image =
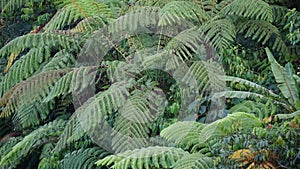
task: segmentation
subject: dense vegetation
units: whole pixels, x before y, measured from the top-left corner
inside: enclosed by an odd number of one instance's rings
[[[297,2],[286,0],[187,0],[181,1],[161,0],[3,0],[0,3],[0,67],[1,71],[0,88],[0,168],[41,169],[67,168],[174,168],[178,169],[205,168],[300,168],[300,14]]]

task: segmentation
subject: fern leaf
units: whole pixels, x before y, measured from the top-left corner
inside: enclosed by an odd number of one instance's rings
[[[230,114],[226,117],[222,119],[220,119],[205,126],[202,130],[199,137],[200,142],[205,142],[211,139],[220,137],[230,133],[234,132],[233,126],[239,126],[240,129],[245,130],[252,129],[250,128],[260,126],[260,122],[259,119],[254,116],[254,115],[241,112],[236,112],[238,113]]]
[[[210,157],[208,157],[200,153],[196,153],[192,154],[189,154],[184,156],[176,162],[172,168],[177,169],[189,169],[194,168],[208,169],[212,168],[212,167],[214,163],[212,158]]]
[[[0,49],[0,56],[3,57],[12,53],[20,53],[26,49],[29,48],[33,48],[41,46],[46,46],[50,48],[53,47],[60,47],[65,49],[69,49],[78,50],[80,47],[79,43],[75,38],[71,38],[68,36],[59,34],[51,33],[41,33],[37,34],[29,34],[18,37],[8,43],[7,45]]]
[[[35,130],[24,138],[24,139],[14,146],[12,150],[2,158],[1,157],[0,166],[7,167],[11,167],[15,166],[20,163],[22,159],[39,147],[46,143],[51,142],[55,142],[60,133],[62,132],[65,125],[65,121],[59,120],[58,120],[45,125]]]
[[[201,132],[201,131],[204,127],[204,124],[196,122],[189,121],[185,121],[183,122],[178,122],[173,124],[161,131],[160,135],[164,138],[169,141],[174,142],[178,145],[178,144],[182,147],[187,150],[196,145],[199,144],[199,136]]]
[[[155,167],[156,168],[169,168],[179,159],[188,154],[188,153],[183,150],[178,148],[168,147],[161,147],[158,146],[154,147],[150,147],[133,150],[128,151],[107,157],[96,162],[97,166],[108,166],[112,165],[112,168],[119,169],[128,169],[126,168],[141,169],[145,168],[147,169]]]
[[[236,30],[235,26],[230,19],[222,19],[217,16],[204,24],[200,26],[199,30],[205,37],[206,42],[211,43],[214,48],[218,51],[222,51],[221,50],[230,46],[234,40],[236,36]]]
[[[190,20],[195,22],[196,21],[202,22],[206,20],[207,18],[206,13],[201,9],[199,5],[194,2],[182,1],[173,1],[168,3],[160,10],[160,15],[159,13],[160,18],[158,24],[158,26],[162,26],[173,25],[174,23],[179,24],[185,24],[189,23],[186,21]]]
[[[296,111],[290,114],[278,114],[275,116],[279,119],[284,120],[294,118],[298,116],[299,118],[300,114],[300,110]]]
[[[271,64],[272,71],[278,84],[278,86],[285,98],[287,98],[291,104],[297,104],[295,103],[299,102],[299,96],[296,83],[293,77],[292,71],[289,69],[293,69],[291,67],[287,67],[287,65],[284,69],[281,65],[280,66],[274,58],[271,52],[267,47],[266,49],[266,53],[267,51],[268,58]]]
[[[225,16],[228,15],[235,15],[248,18],[250,19],[263,20],[269,22],[273,22],[273,14],[272,9],[269,4],[265,2],[262,0],[234,0],[234,1],[222,9],[221,11]]]
[[[120,115],[117,116],[115,121],[112,136],[113,134],[112,143],[113,149],[117,152],[123,152],[127,150],[137,149],[138,148],[145,147],[148,143],[149,135],[151,127],[150,124],[155,121],[157,116],[159,116],[159,107],[162,107],[161,104],[163,101],[161,97],[157,93],[163,93],[158,89],[153,89],[153,91],[144,91],[136,89],[132,93],[132,94],[124,105],[118,111]]]
[[[82,149],[76,150],[70,153],[66,154],[62,160],[61,161],[61,168],[63,169],[78,168],[91,169],[96,167],[94,163],[99,159],[103,158],[108,155],[109,155],[109,153],[102,149],[97,147],[93,147],[93,148]]]
[[[69,25],[74,22],[78,20],[83,18],[87,18],[93,16],[99,16],[101,22],[105,24],[105,18],[109,18],[112,17],[112,13],[110,8],[106,5],[102,3],[94,1],[95,0],[74,0],[69,3],[65,3],[63,8],[57,12],[54,16],[47,24],[44,28],[46,31],[61,30],[63,29],[65,25]]]
[[[3,81],[1,82],[2,92],[5,93],[16,84],[26,79],[34,74],[41,67],[42,63],[50,59],[50,52],[49,48],[45,47],[46,48],[32,48],[27,54],[23,55],[20,59],[15,62],[7,73],[4,77]]]
[[[245,38],[252,37],[252,39],[262,43],[263,45],[269,41],[272,45],[272,49],[279,51],[283,53],[288,53],[288,49],[286,45],[282,39],[280,35],[279,31],[275,26],[270,23],[266,21],[260,20],[248,20],[240,22],[237,24],[237,28],[239,33],[243,33],[245,34],[244,36]],[[270,42],[271,41],[270,40],[274,35],[275,39],[274,42]]]
[[[70,70],[63,70],[53,71],[39,74],[19,83],[8,91],[0,100],[0,104],[2,107],[5,106],[4,110],[2,111],[0,115],[1,117],[5,117],[9,116],[19,108],[20,106],[32,103],[35,101],[45,97],[49,93],[50,87],[56,81],[69,71]]]

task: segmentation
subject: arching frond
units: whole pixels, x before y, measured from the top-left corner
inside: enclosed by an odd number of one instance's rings
[[[264,20],[265,21],[272,22],[273,20],[273,16],[272,9],[269,4],[265,2],[262,0],[233,0],[235,1],[231,1],[231,3],[223,8],[221,11],[224,15],[235,15],[249,18],[250,19]]]
[[[172,168],[177,169],[194,169],[194,168],[208,169],[212,168],[212,167],[214,163],[213,159],[210,157],[208,157],[200,153],[195,153],[193,154],[189,154],[184,156],[175,163],[172,167]]]
[[[22,159],[39,147],[46,143],[51,142],[55,142],[57,138],[63,130],[63,129],[65,125],[65,121],[59,120],[47,124],[35,130],[24,138],[24,139],[14,146],[12,150],[2,158],[1,157],[0,166],[7,167],[11,167],[15,166],[20,163]]]
[[[113,131],[112,146],[115,152],[123,152],[127,150],[131,150],[139,148],[144,147],[148,144],[149,135],[151,127],[151,123],[155,121],[159,114],[159,113],[163,111],[158,108],[162,107],[163,97],[156,93],[164,93],[159,89],[155,89],[154,87],[153,91],[144,91],[136,89],[132,93],[132,94],[123,106],[118,110],[119,114],[116,118],[114,125]]]
[[[214,48],[218,51],[220,51],[220,50],[230,46],[234,40],[236,36],[236,30],[235,26],[232,22],[232,21],[228,19],[224,19],[217,17],[216,17],[207,22],[200,26],[199,31],[205,36],[205,40],[207,43],[211,43]]]
[[[188,154],[189,153],[182,150],[182,149],[170,147],[161,147],[157,146],[155,147],[150,147],[133,150],[128,151],[107,157],[103,159],[96,162],[97,166],[111,166],[112,168],[119,169],[135,168],[138,169],[146,168],[147,169],[155,167],[156,168],[169,168],[179,159]]]
[[[235,112],[243,112],[255,114],[255,116],[262,120],[274,114],[276,111],[277,110],[274,104],[270,102],[272,101],[271,100],[269,101],[265,104],[247,100],[230,108],[230,112],[234,113]]]
[[[65,35],[53,33],[39,33],[37,34],[29,34],[18,37],[8,43],[7,45],[0,49],[0,57],[4,57],[13,53],[16,55],[13,60],[23,51],[28,48],[33,48],[41,46],[46,46],[50,48],[53,47],[58,47],[70,50],[77,50],[80,48],[79,43],[74,37],[70,37]]]
[[[188,24],[189,20],[191,22],[200,22],[200,23],[206,20],[207,19],[207,15],[204,10],[202,10],[200,5],[195,2],[183,1],[172,1],[168,3],[160,10],[158,26],[163,26],[177,24]]]
[[[58,52],[44,65],[43,64],[42,70],[41,68],[40,72],[45,72],[53,70],[64,69],[69,67],[73,67],[77,62],[75,56],[67,51],[68,50],[62,50]]]
[[[237,28],[239,33],[243,33],[245,38],[247,38],[251,37],[252,39],[262,43],[263,45],[267,43],[267,42],[271,44],[272,49],[279,51],[283,53],[288,53],[288,49],[281,37],[279,31],[275,26],[270,23],[266,21],[260,20],[248,20],[240,22],[237,24]],[[274,41],[270,41],[271,37],[275,37]]]
[[[1,117],[5,117],[9,116],[17,110],[22,106],[27,105],[34,102],[35,101],[40,99],[46,97],[49,92],[50,92],[50,88],[54,83],[56,81],[69,71],[70,70],[62,69],[64,70],[60,70],[43,73],[39,74],[19,83],[12,88],[4,95],[3,96],[0,101],[1,107],[5,107],[3,111],[2,111],[0,115]]]
[[[40,68],[42,63],[50,59],[50,52],[49,48],[45,47],[42,48],[32,48],[28,53],[24,55],[18,60],[13,64],[7,73],[4,77],[3,81],[1,83],[1,87],[2,93],[5,93],[16,84],[26,79],[31,76]]]
[[[69,25],[80,19],[97,16],[100,16],[96,19],[102,18],[99,21],[103,24],[104,24],[106,19],[112,17],[112,13],[110,8],[106,5],[102,3],[92,0],[74,0],[64,4],[63,8],[58,11],[54,16],[47,24],[44,28],[47,31],[57,30],[61,30],[65,27],[63,26]]]
[[[192,121],[184,121],[182,122],[178,122],[171,125],[163,130],[162,131],[160,134],[161,136],[169,141],[174,142],[182,147],[187,150],[196,145],[199,144],[199,136],[201,132],[205,125],[202,123],[200,123]]]
[[[230,114],[224,118],[211,123],[205,126],[202,130],[199,137],[199,141],[202,142],[206,142],[212,139],[227,135],[228,134],[235,132],[238,128],[242,130],[247,130],[261,125],[259,119],[254,116],[254,115],[241,112],[235,112],[237,113]]]
[[[102,149],[98,147],[94,147],[92,148],[82,149],[76,150],[72,152],[65,155],[61,162],[61,168],[64,169],[78,168],[91,169],[95,168],[95,162],[100,159],[105,157],[105,156],[109,155],[109,153]]]

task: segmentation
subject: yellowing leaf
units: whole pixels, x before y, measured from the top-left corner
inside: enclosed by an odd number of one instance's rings
[[[10,57],[9,57],[7,65],[4,71],[4,73],[7,73],[13,63],[13,62],[18,55],[19,54],[13,53],[11,53]]]

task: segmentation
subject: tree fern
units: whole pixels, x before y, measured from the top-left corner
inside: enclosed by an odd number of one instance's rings
[[[103,159],[96,162],[97,166],[111,166],[112,168],[121,169],[131,168],[138,169],[146,168],[147,169],[155,167],[158,168],[171,168],[172,165],[179,159],[184,156],[188,154],[188,152],[186,152],[181,149],[170,147],[160,147],[156,146],[158,147],[150,147],[133,150],[128,151],[107,157]]]

